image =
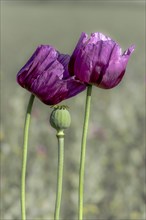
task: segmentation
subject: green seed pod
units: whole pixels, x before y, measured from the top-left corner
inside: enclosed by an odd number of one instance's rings
[[[67,128],[70,126],[71,120],[70,114],[68,110],[67,111],[66,106],[55,106],[53,111],[52,112],[50,116],[50,122],[51,126],[57,130],[57,131],[66,129]]]

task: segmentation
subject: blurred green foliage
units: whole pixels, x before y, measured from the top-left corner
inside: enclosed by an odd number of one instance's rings
[[[51,44],[63,53],[71,53],[82,31],[89,33],[96,31],[103,32],[114,39],[125,49],[133,43],[137,46],[130,60],[124,79],[119,86],[111,90],[104,90],[94,87],[88,139],[86,161],[84,219],[93,220],[101,219],[108,220],[145,220],[145,207],[146,197],[144,188],[145,168],[144,129],[144,94],[145,80],[144,76],[145,54],[145,34],[144,30],[145,20],[145,13],[144,2],[126,1],[90,1],[83,2],[75,1],[68,2],[64,1],[43,1],[39,2],[33,1],[2,1],[1,6],[1,103],[1,128],[0,132],[1,146],[1,190],[2,194],[1,205],[1,220],[20,220],[20,182],[23,134],[23,126],[26,108],[30,94],[17,85],[15,78],[18,71],[25,63],[39,44]],[[49,124],[50,107],[45,105],[36,99],[34,105],[30,133],[28,159],[27,174],[27,220],[39,219],[52,220],[54,210],[56,183],[57,155],[57,142],[54,131]],[[79,95],[62,103],[69,106],[72,118],[71,128],[67,129],[65,144],[65,159],[63,193],[61,215],[63,220],[77,220],[78,180],[80,149],[85,96],[85,91]]]

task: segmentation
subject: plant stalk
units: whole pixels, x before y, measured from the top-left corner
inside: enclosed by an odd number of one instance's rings
[[[57,136],[58,142],[58,161],[57,178],[57,183],[56,196],[55,209],[54,216],[54,220],[59,220],[60,212],[61,203],[62,189],[63,175],[63,171],[64,155],[64,133],[63,131],[59,131],[56,136]]]
[[[85,164],[86,146],[87,134],[89,121],[90,109],[91,101],[92,85],[88,85],[87,90],[86,100],[85,109],[84,121],[82,137],[81,150],[80,162],[79,179],[79,191],[78,208],[78,220],[82,220],[83,218],[83,202],[84,186],[84,182]]]
[[[21,185],[21,216],[22,220],[26,220],[26,207],[25,202],[26,204],[25,198],[25,194],[26,194],[25,190],[26,176],[27,159],[28,142],[29,131],[31,115],[32,108],[35,96],[32,94],[31,94],[28,105],[25,118],[24,131],[23,149],[23,153],[22,158],[23,156],[22,162]]]

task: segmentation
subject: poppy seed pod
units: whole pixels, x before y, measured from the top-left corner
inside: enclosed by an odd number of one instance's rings
[[[69,111],[67,110],[65,106],[59,106],[55,107],[50,116],[50,122],[51,126],[57,130],[58,131],[63,130],[69,127],[71,122],[71,119]]]

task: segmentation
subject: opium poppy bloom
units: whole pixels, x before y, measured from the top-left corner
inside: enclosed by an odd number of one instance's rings
[[[75,75],[80,81],[89,84],[93,84],[104,89],[109,89],[115,87],[121,80],[124,75],[128,61],[132,52],[134,51],[134,46],[129,47],[123,54],[121,49],[119,45],[114,41],[108,37],[105,36],[101,33],[92,33],[88,39],[88,34],[82,33],[80,38],[74,51],[71,57],[69,64],[69,71],[71,75]]]
[[[21,86],[29,91],[39,98],[43,102],[48,105],[53,105],[58,103],[64,100],[76,95],[84,90],[86,86],[78,80],[76,80],[74,76],[71,77],[68,72],[68,65],[70,57],[71,56],[67,55],[61,54],[57,51],[51,46],[45,45],[40,45],[36,50],[32,56],[21,70],[17,73],[17,81]]]

